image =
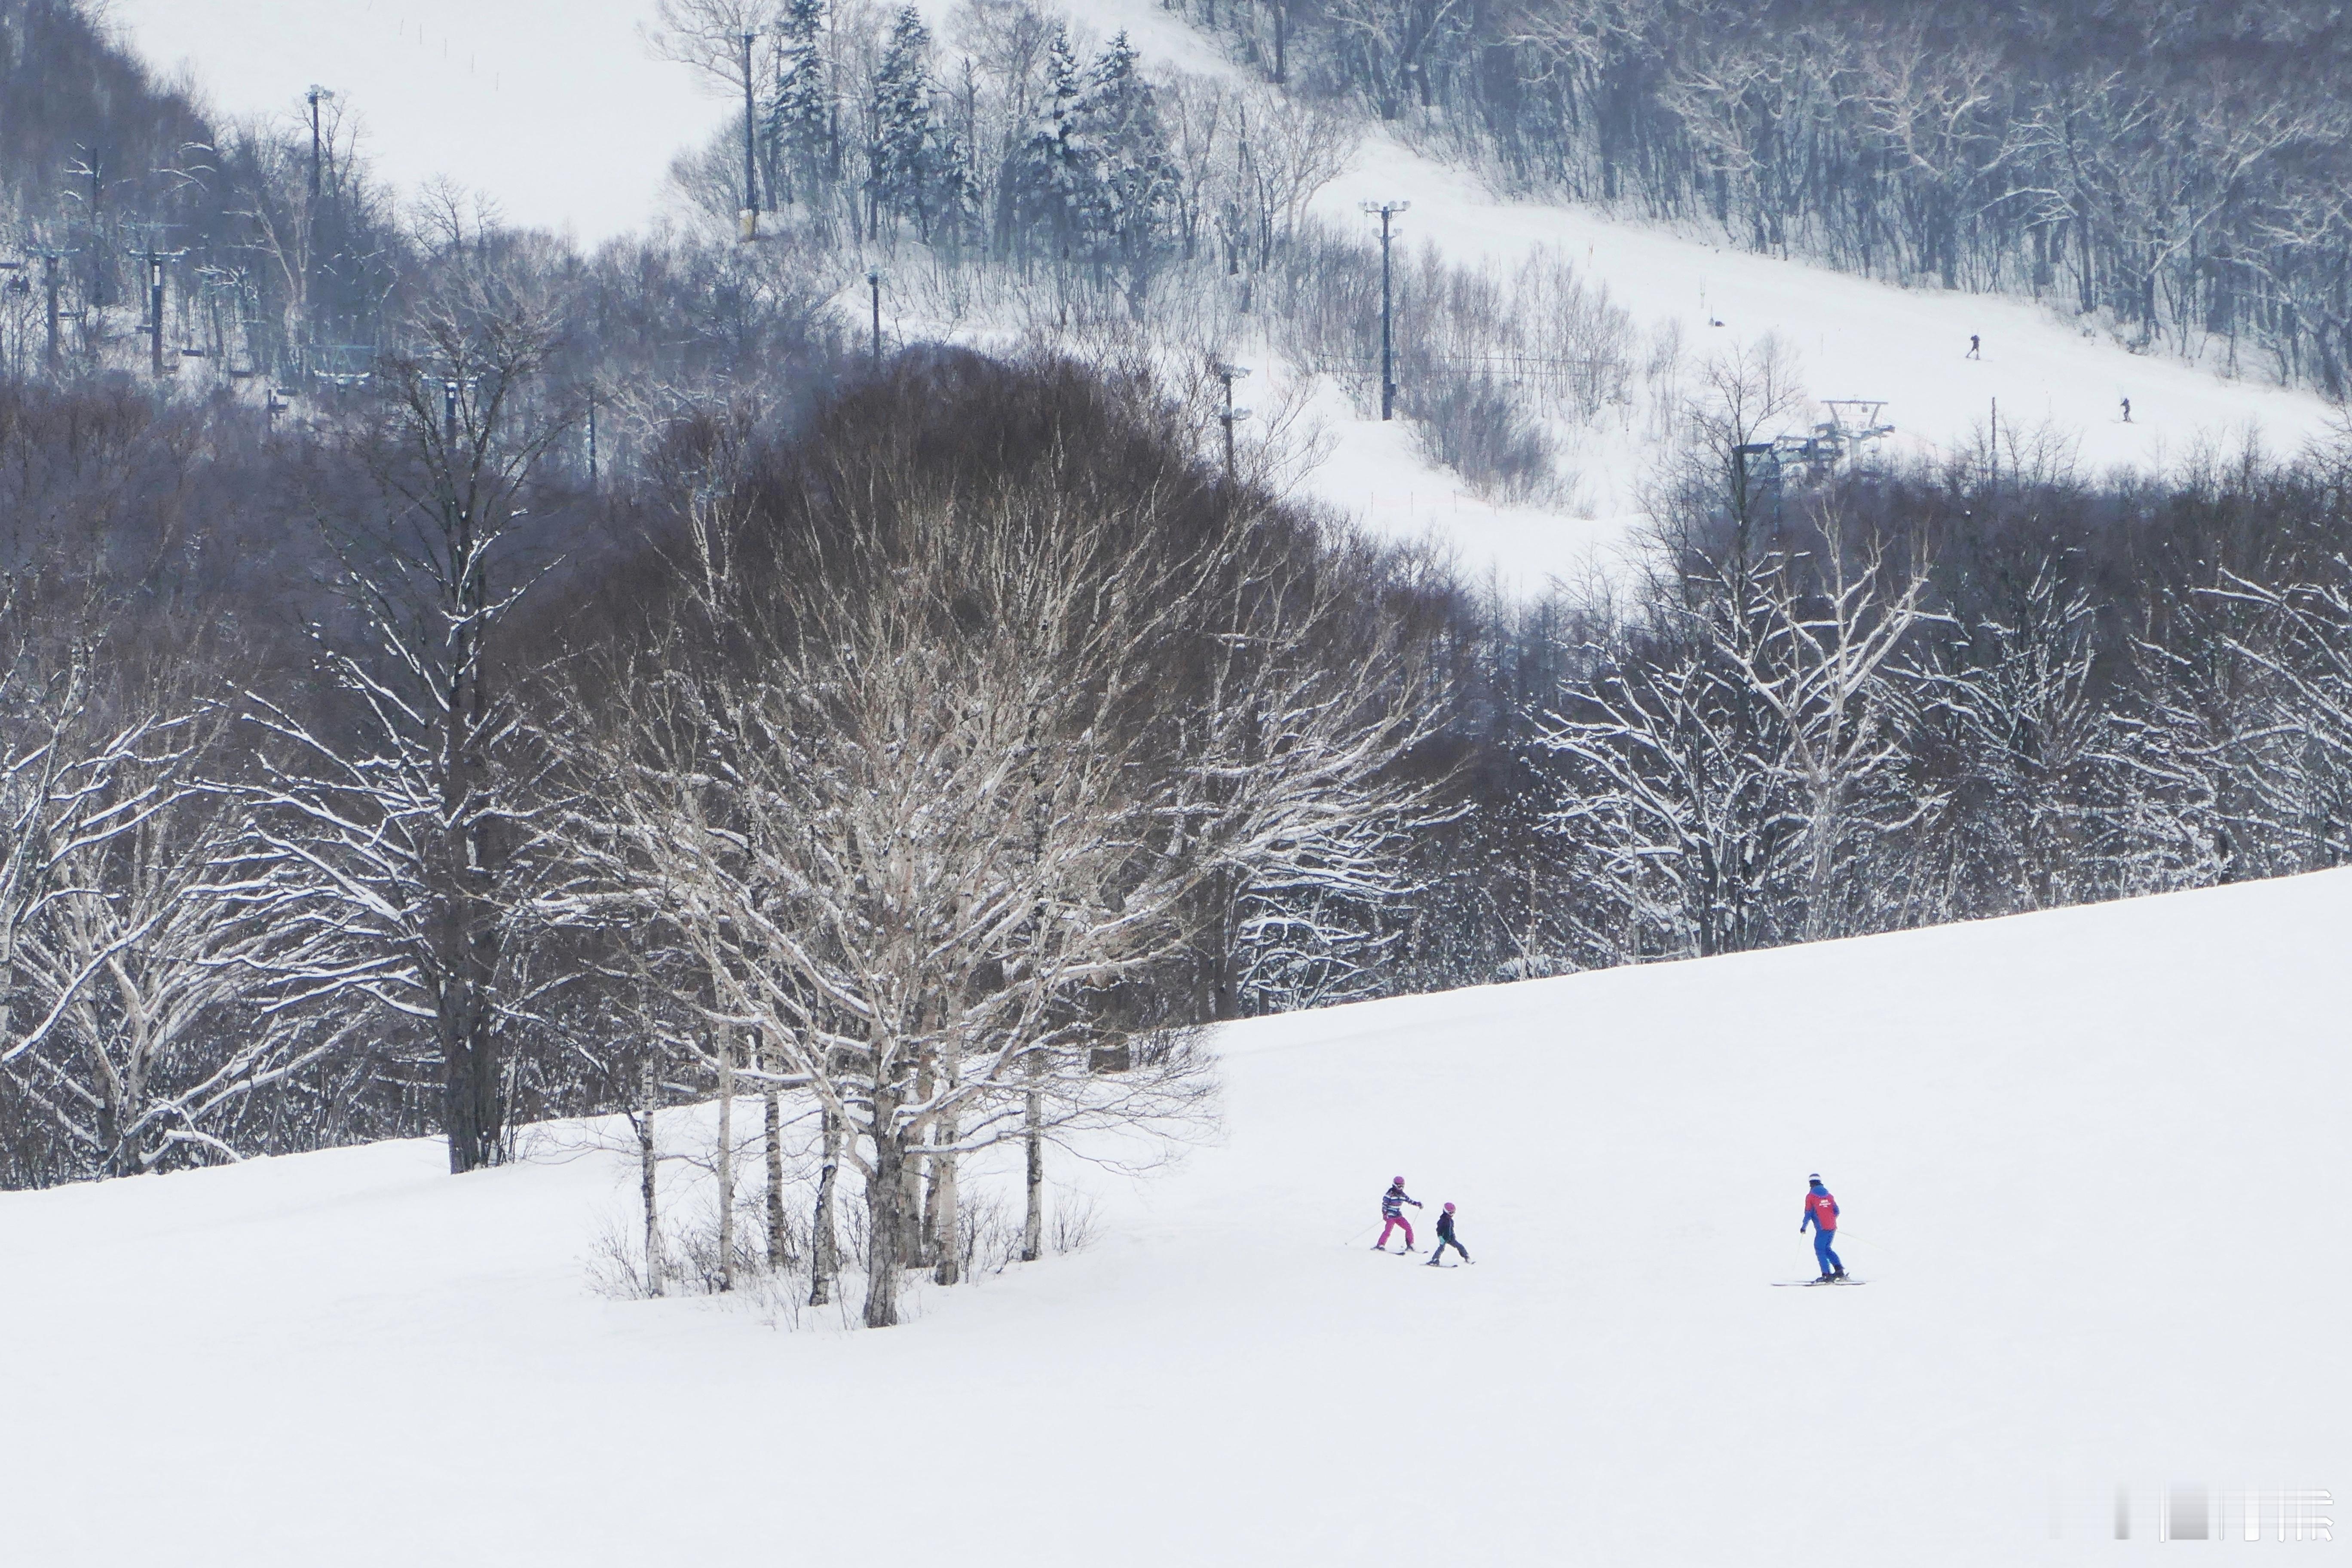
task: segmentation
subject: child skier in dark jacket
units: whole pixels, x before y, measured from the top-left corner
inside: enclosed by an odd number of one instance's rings
[[[1458,1239],[1454,1228],[1455,1205],[1449,1202],[1444,1204],[1436,1226],[1437,1240],[1426,1267],[1437,1267],[1443,1258],[1445,1247],[1451,1245],[1465,1263],[1473,1261]]]

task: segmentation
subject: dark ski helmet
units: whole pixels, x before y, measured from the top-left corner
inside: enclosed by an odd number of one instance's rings
[[[1809,1173],[1808,1181],[1814,1184],[1821,1184],[1822,1178],[1818,1173]]]

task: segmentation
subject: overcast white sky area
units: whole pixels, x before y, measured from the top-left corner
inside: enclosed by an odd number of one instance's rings
[[[646,224],[665,207],[665,174],[671,159],[722,122],[730,110],[685,68],[650,58],[639,28],[652,15],[651,0],[106,0],[102,11],[142,58],[168,76],[184,67],[200,96],[218,116],[299,115],[305,89],[314,82],[338,92],[377,172],[408,192],[439,174],[493,197],[509,223],[569,231],[587,245]]]

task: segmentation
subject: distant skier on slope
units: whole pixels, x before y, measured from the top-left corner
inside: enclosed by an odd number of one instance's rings
[[[2121,398],[2121,420],[2125,423],[2132,423],[2131,409],[2131,400],[2127,396]]]
[[[1801,1236],[1811,1226],[1814,1230],[1814,1247],[1823,1280],[1845,1278],[1845,1270],[1832,1246],[1839,1215],[1838,1205],[1823,1184],[1817,1172],[1809,1176],[1809,1191],[1805,1200],[1804,1216],[1801,1223]]]
[[[1399,1175],[1383,1195],[1381,1205],[1384,1226],[1374,1249],[1385,1251],[1387,1239],[1393,1229],[1402,1227],[1404,1237],[1403,1252],[1410,1253],[1415,1250],[1412,1227],[1402,1212],[1403,1205],[1423,1206],[1417,1200],[1411,1199],[1405,1193],[1403,1177]]]
[[[1459,1255],[1465,1264],[1473,1261],[1457,1238],[1454,1227],[1455,1204],[1445,1202],[1436,1225],[1437,1239],[1426,1267],[1439,1267],[1445,1248],[1450,1244]]]
[[[1971,333],[1969,339],[1970,348],[1966,358],[1980,360],[1980,339],[1979,334]]]

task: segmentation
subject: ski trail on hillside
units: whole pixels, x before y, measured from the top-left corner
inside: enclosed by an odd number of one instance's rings
[[[2142,353],[2048,305],[2018,298],[1885,284],[1802,261],[1785,261],[1574,205],[1500,199],[1473,172],[1433,160],[1374,125],[1350,169],[1318,195],[1310,210],[1330,223],[1371,236],[1360,203],[1411,200],[1399,226],[1406,247],[1430,247],[1454,264],[1514,270],[1541,250],[1568,260],[1605,289],[1643,339],[1675,327],[1693,364],[1774,337],[1792,353],[1811,398],[1882,398],[1896,433],[1882,448],[1888,456],[1940,464],[1979,450],[1997,418],[2004,440],[2041,444],[2071,455],[2084,477],[2172,471],[2202,452],[2257,447],[2284,457],[2329,434],[2331,407],[2318,394],[2272,385],[2252,373],[2231,380],[2160,352]],[[1316,399],[1334,451],[1306,483],[1311,492],[1388,537],[1441,536],[1470,574],[1522,589],[1608,567],[1642,523],[1641,490],[1665,454],[1624,421],[1615,428],[1565,427],[1565,464],[1581,492],[1579,510],[1490,505],[1415,452],[1406,427],[1369,419],[1332,391]],[[1151,61],[1234,82],[1256,79],[1218,54],[1211,39],[1147,0],[1090,0],[1072,11],[1097,38],[1122,28]],[[1971,333],[1982,342],[1981,359],[1967,358]],[[953,5],[930,0],[942,19]]]

